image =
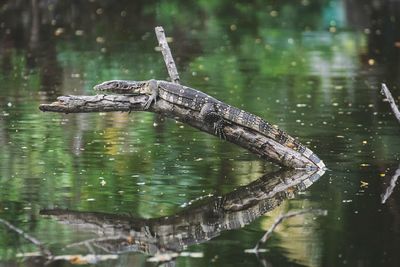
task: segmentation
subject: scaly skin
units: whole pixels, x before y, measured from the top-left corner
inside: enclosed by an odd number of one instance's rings
[[[200,112],[200,114],[208,123],[214,123],[216,132],[219,136],[224,137],[223,128],[225,123],[235,123],[253,130],[285,146],[298,152],[307,158],[319,168],[324,170],[325,164],[320,160],[316,154],[288,134],[257,116],[227,104],[220,101],[202,92],[192,88],[169,82],[153,80],[145,81],[135,81],[113,80],[99,84],[94,87],[95,90],[124,94],[144,94],[150,96],[145,105],[145,109],[149,108],[153,101],[156,102],[158,97],[174,104],[182,106]]]

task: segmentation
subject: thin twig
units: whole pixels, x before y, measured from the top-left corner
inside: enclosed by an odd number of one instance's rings
[[[164,60],[166,66],[170,77],[172,82],[175,83],[179,84],[180,82],[180,78],[173,58],[168,44],[166,38],[165,33],[163,27],[159,26],[155,27],[155,31]]]
[[[306,209],[308,210],[303,210],[291,212],[289,212],[278,217],[273,224],[269,229],[258,242],[254,248],[253,251],[257,252],[259,249],[260,245],[265,243],[270,237],[277,226],[285,220],[292,217],[308,213],[314,213],[318,215],[323,215],[324,217],[327,213],[327,211],[326,210],[314,209]]]
[[[398,108],[395,103],[395,101],[392,95],[387,87],[384,83],[382,83],[381,92],[386,98],[389,103],[392,110],[395,116],[400,123],[400,112]]]
[[[384,204],[391,195],[392,194],[395,187],[397,181],[400,176],[400,165],[391,179],[390,183],[385,192],[382,196],[382,200],[381,203]]]
[[[48,258],[52,257],[52,254],[49,249],[46,248],[42,242],[30,235],[25,232],[21,229],[13,225],[9,222],[3,219],[0,219],[0,223],[6,226],[7,227],[11,230],[22,236],[23,238],[27,240],[33,244],[38,247],[42,255]]]

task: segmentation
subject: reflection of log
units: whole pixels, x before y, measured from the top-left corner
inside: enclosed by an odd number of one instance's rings
[[[223,231],[240,228],[250,223],[262,215],[280,205],[283,200],[293,197],[295,193],[305,189],[321,176],[323,172],[280,171],[274,174],[269,174],[246,186],[240,188],[221,197],[213,197],[204,204],[191,207],[175,215],[153,219],[138,219],[127,216],[90,212],[83,212],[59,210],[42,210],[40,214],[52,216],[65,223],[76,225],[83,230],[93,231],[101,237],[85,241],[80,243],[90,242],[94,246],[108,253],[116,253],[137,251],[152,255],[162,252],[179,252],[189,245],[201,243],[217,236]]]
[[[262,135],[251,129],[234,124],[225,126],[224,131],[226,136],[226,140],[247,149],[261,157],[266,158],[282,166],[304,169],[311,168],[315,169],[317,166],[307,158],[299,153],[280,144],[273,140]],[[67,113],[125,111],[125,112],[136,111],[143,111],[146,101],[149,97],[141,95],[136,96],[130,95],[96,95],[94,96],[65,96],[59,97],[57,101],[50,104],[42,104],[39,108],[43,111],[47,111]],[[151,105],[147,111],[158,113],[188,124],[196,128],[213,135],[217,135],[213,126],[205,122],[200,116],[198,112],[173,104],[160,98],[155,104]]]

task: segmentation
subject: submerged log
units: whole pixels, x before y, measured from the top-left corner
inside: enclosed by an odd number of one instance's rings
[[[156,103],[152,105],[146,111],[144,107],[149,96],[141,95],[95,95],[93,96],[62,96],[57,98],[57,101],[50,104],[43,104],[38,108],[42,111],[47,111],[65,113],[104,112],[121,111],[121,112],[144,111],[154,112],[187,124],[195,128],[213,135],[218,136],[213,126],[205,122],[198,112],[173,104],[162,99],[158,99]],[[319,169],[312,161],[296,151],[282,145],[277,142],[250,129],[236,124],[225,125],[224,131],[226,140],[249,150],[262,158],[267,159],[280,165],[286,167],[300,169]]]

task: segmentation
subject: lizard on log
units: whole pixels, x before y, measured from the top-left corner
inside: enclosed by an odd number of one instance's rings
[[[95,86],[94,89],[100,91],[129,95],[130,94],[145,95],[149,96],[144,108],[147,109],[159,98],[176,105],[181,106],[199,112],[203,120],[207,123],[213,125],[215,131],[221,138],[225,138],[224,129],[226,125],[236,124],[253,130],[273,140],[282,145],[299,153],[308,159],[319,169],[324,169],[325,165],[314,152],[283,131],[257,116],[227,104],[193,88],[174,83],[152,79],[147,81],[136,81],[114,80],[104,82]]]

